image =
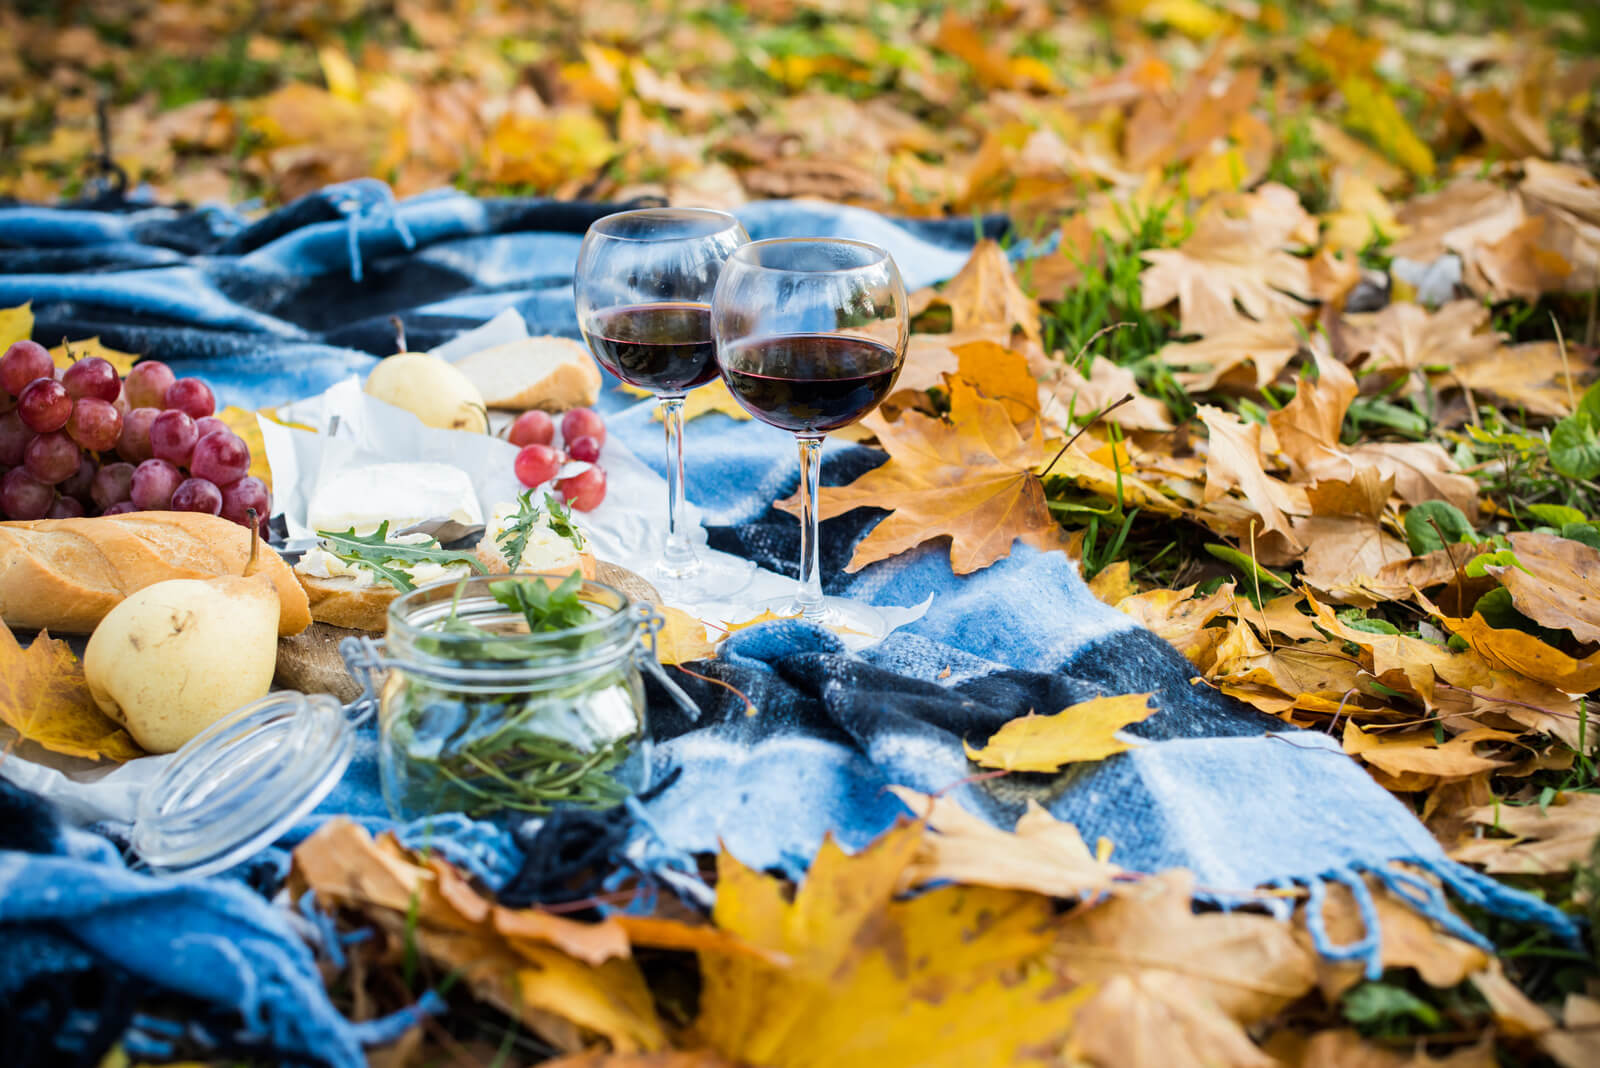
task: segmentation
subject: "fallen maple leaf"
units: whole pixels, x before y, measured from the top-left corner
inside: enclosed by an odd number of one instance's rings
[[[1038,360],[1032,365],[1053,398],[1045,413],[1064,421],[1069,412],[1074,421],[1082,421],[1093,413],[1103,412],[1102,421],[1131,430],[1169,431],[1173,429],[1168,408],[1163,402],[1143,394],[1133,371],[1097,354],[1091,359],[1087,377],[1070,363],[1049,359]],[[1133,400],[1121,404],[1117,403],[1130,395]]]
[[[943,333],[915,333],[910,336],[900,374],[896,381],[896,390],[925,390],[944,387],[946,375],[956,373],[960,361],[955,349],[973,342],[990,342],[1004,347],[1014,333],[1011,328],[991,324]]]
[[[342,818],[328,821],[294,851],[295,884],[315,891],[319,903],[357,908],[393,936],[416,946],[421,955],[447,972],[456,972],[481,999],[525,1024],[558,1049],[571,1053],[591,1045],[590,1034],[602,1035],[619,1052],[660,1050],[668,1043],[642,974],[631,958],[626,939],[613,921],[588,926],[532,910],[531,916],[501,908],[481,897],[457,871],[436,857],[420,865],[389,836],[374,840],[364,829]]]
[[[1487,872],[1532,875],[1566,875],[1576,867],[1592,864],[1600,837],[1600,795],[1580,792],[1562,793],[1549,805],[1510,805],[1498,803],[1482,806],[1469,813],[1469,820],[1503,833],[1509,837],[1478,837],[1451,852],[1454,859],[1482,866]]]
[[[823,487],[818,505],[823,520],[865,506],[892,510],[857,546],[846,570],[851,572],[940,536],[951,537],[950,564],[957,574],[970,573],[1008,555],[1016,538],[1053,536],[1059,528],[1046,509],[1042,485],[1033,470],[1045,460],[1042,436],[1036,423],[1026,435],[1017,429],[1004,402],[983,397],[967,379],[955,379],[950,386],[950,413],[948,421],[908,410],[890,424],[875,413],[866,420],[891,458],[846,487]],[[797,515],[797,496],[778,503],[779,508]]]
[[[985,239],[975,246],[967,262],[934,299],[949,306],[953,330],[960,330],[988,326],[997,326],[1005,329],[1020,328],[1027,337],[1037,343],[1041,342],[1040,312],[1036,301],[1025,293],[1017,281],[1009,259],[996,241]]]
[[[1043,716],[1032,713],[1009,721],[991,736],[981,750],[962,743],[968,758],[985,767],[1010,771],[1053,772],[1070,763],[1097,761],[1135,746],[1114,736],[1125,726],[1148,719],[1159,710],[1149,705],[1150,692],[1094,698],[1071,706],[1054,715]]]
[[[1124,598],[1115,606],[1189,657],[1198,635],[1219,615],[1228,610],[1233,601],[1234,586],[1231,582],[1223,584],[1209,594],[1198,598],[1193,595],[1198,586],[1190,586],[1180,590],[1156,589]]]
[[[1488,741],[1514,741],[1517,734],[1486,729],[1468,731],[1441,744],[1430,729],[1397,734],[1379,734],[1364,730],[1352,720],[1346,720],[1342,741],[1345,751],[1401,782],[1395,789],[1421,789],[1439,782],[1463,779],[1481,772],[1504,766],[1508,761],[1478,756],[1475,752],[1476,745]]]
[[[17,341],[30,338],[32,333],[34,319],[30,302],[8,308],[0,308],[0,354]]]
[[[1456,366],[1493,356],[1501,347],[1501,339],[1489,326],[1489,310],[1477,301],[1462,300],[1449,303],[1432,312],[1410,302],[1393,303],[1378,313],[1345,316],[1344,344],[1350,353],[1365,356],[1364,365],[1367,370],[1393,370],[1393,380],[1405,379],[1416,372],[1437,371],[1447,372]],[[1409,393],[1426,384],[1418,377],[1405,389]]]
[[[1090,851],[1074,825],[1060,821],[1032,800],[1012,831],[1006,831],[964,809],[952,798],[927,796],[897,785],[888,788],[927,824],[928,831],[903,876],[904,889],[947,881],[962,884],[1031,891],[1051,897],[1070,899],[1112,890],[1122,869]],[[1101,841],[1102,850],[1109,852],[1110,842]]]
[[[1600,550],[1567,538],[1535,532],[1515,532],[1508,537],[1518,563],[1514,565],[1485,567],[1511,594],[1513,604],[1519,612],[1547,628],[1570,631],[1577,640],[1587,643],[1600,642]]]
[[[1308,308],[1290,294],[1309,296],[1309,278],[1306,261],[1278,249],[1275,235],[1258,228],[1259,222],[1212,213],[1203,217],[1190,237],[1176,249],[1157,249],[1141,253],[1148,266],[1140,276],[1143,309],[1157,309],[1177,300],[1180,308],[1180,334],[1207,336],[1234,328],[1241,317],[1236,303],[1255,321],[1301,318]]]
[[[41,631],[24,651],[9,627],[0,622],[0,721],[17,732],[19,739],[32,742],[54,752],[85,759],[123,762],[145,754],[122,727],[105,715],[91,697],[81,664],[66,642],[50,637],[47,631]]]
[[[1279,1063],[1292,1068],[1497,1068],[1493,1032],[1486,1033],[1478,1043],[1439,1057],[1432,1056],[1425,1050],[1409,1052],[1366,1040],[1353,1029],[1319,1032],[1292,1055],[1287,1054],[1288,1043],[1270,1043],[1268,1048],[1281,1057]],[[1285,1032],[1279,1033],[1286,1038],[1293,1038]]]
[[[1246,423],[1237,416],[1216,407],[1201,405],[1197,411],[1210,434],[1205,470],[1204,501],[1210,504],[1236,486],[1261,518],[1265,531],[1281,534],[1295,547],[1302,544],[1294,535],[1287,513],[1296,507],[1284,484],[1266,474],[1261,459],[1261,423]]]
[[[674,606],[663,606],[657,610],[662,614],[664,623],[655,640],[658,659],[663,665],[672,665],[710,658],[715,655],[716,643],[707,637],[707,628],[705,622]]]
[[[947,376],[945,386],[949,388],[951,378],[961,378],[972,384],[981,395],[1004,403],[1014,423],[1023,428],[1040,414],[1040,388],[1024,355],[1003,345],[981,340],[963,343],[952,350],[957,357],[957,367],[953,375]]]
[[[1404,230],[1395,215],[1394,210],[1375,182],[1355,172],[1340,170],[1334,177],[1334,199],[1337,210],[1323,216],[1324,227],[1323,240],[1326,248],[1358,253],[1379,239],[1390,241],[1403,235]]]
[[[1492,666],[1504,668],[1577,695],[1600,688],[1600,651],[1581,659],[1575,658],[1521,630],[1495,628],[1477,611],[1468,619],[1448,616],[1424,596],[1418,595],[1418,601],[1453,633],[1461,637]]]
[[[1063,922],[1056,948],[1061,969],[1075,981],[1094,984],[1097,992],[1079,1012],[1071,1046],[1099,1065],[1170,1067],[1175,1064],[1275,1065],[1276,1061],[1255,1049],[1244,1028],[1270,1017],[1311,989],[1315,978],[1311,956],[1298,945],[1289,926],[1268,917],[1239,912],[1195,914],[1190,903],[1194,876],[1179,869],[1143,880],[1137,890],[1071,913]]]
[[[1088,589],[1098,600],[1113,606],[1138,592],[1131,578],[1131,562],[1123,560],[1108,565],[1087,582]]]
[[[934,890],[905,901],[893,900],[924,837],[921,824],[909,823],[892,830],[851,858],[830,838],[825,841],[791,900],[783,881],[745,867],[726,853],[719,856],[715,923],[730,935],[790,959],[784,968],[710,951],[700,952],[703,986],[693,1036],[733,1062],[779,1066],[832,1065],[841,1068],[964,1068],[972,1064],[1052,1064],[1086,991],[1063,983],[1043,963],[1052,943],[1050,899],[1037,894],[985,888],[953,887]]]
[[[1174,377],[1187,389],[1194,392],[1208,392],[1224,382],[1251,385],[1258,389],[1273,382],[1303,347],[1301,331],[1295,319],[1281,317],[1259,322],[1236,316],[1214,332],[1193,342],[1170,342],[1158,351],[1155,358],[1170,367],[1181,368]],[[1253,369],[1253,374],[1235,375],[1248,363]]]
[[[1319,342],[1310,346],[1318,377],[1300,379],[1294,396],[1280,410],[1268,414],[1268,422],[1284,455],[1288,458],[1291,469],[1300,478],[1309,480],[1312,473],[1326,468],[1341,455],[1340,435],[1346,413],[1359,391],[1350,370],[1332,355],[1325,344]]]

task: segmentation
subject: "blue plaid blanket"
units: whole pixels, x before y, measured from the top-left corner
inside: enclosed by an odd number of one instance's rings
[[[1335,946],[1311,923],[1320,950],[1331,958],[1362,960],[1377,975],[1381,934],[1363,875],[1376,877],[1454,933],[1482,945],[1423,871],[1463,901],[1575,937],[1566,916],[1449,860],[1413,815],[1322,734],[1292,730],[1192,681],[1190,666],[1174,649],[1091,595],[1066,557],[1017,546],[1010,557],[975,575],[954,576],[944,547],[932,544],[846,575],[841,564],[879,513],[861,509],[823,524],[824,581],[827,591],[882,605],[932,604],[924,616],[872,647],[851,653],[831,634],[789,621],[735,633],[704,673],[737,686],[761,709],[753,718],[725,688],[689,680],[703,715],[691,723],[665,701],[651,706],[661,792],[630,809],[615,860],[647,875],[691,871],[687,856],[725,845],[747,863],[800,875],[825,833],[858,847],[908,813],[885,786],[952,791],[969,808],[1007,827],[1030,800],[1115,846],[1115,860],[1135,872],[1186,866],[1225,905],[1262,886],[1307,886],[1314,914],[1329,880],[1349,886],[1369,923],[1365,938]],[[390,315],[402,316],[413,348],[432,347],[514,305],[535,331],[576,335],[569,279],[584,228],[614,206],[517,200],[487,201],[445,191],[396,204],[377,182],[331,187],[249,225],[229,210],[0,208],[0,307],[32,300],[40,338],[99,336],[116,349],[148,352],[215,383],[224,401],[253,407],[296,399],[365,369],[393,347]],[[95,976],[103,991],[136,979],[232,1020],[228,1036],[289,1057],[337,1065],[361,1064],[361,1043],[379,1040],[407,1020],[353,1027],[329,1008],[301,934],[239,882],[273,885],[287,855],[278,847],[233,876],[182,887],[130,872],[93,835],[18,831],[0,842],[0,1036],[51,1021],[58,1037],[44,1055],[89,1049],[107,1027],[161,1049],[160,1028],[113,997],[82,1027],[56,997],[21,997],[42,979]],[[799,525],[771,507],[799,478],[791,439],[767,427],[712,414],[688,424],[688,497],[702,509],[711,543],[780,571],[794,568]],[[962,748],[1029,710],[1052,712],[1097,695],[1151,691],[1159,713],[1129,729],[1148,744],[1090,766],[975,783]],[[945,279],[960,268],[975,233],[972,223],[901,222],[846,207],[770,201],[739,210],[752,237],[836,234],[888,247],[913,287]],[[434,844],[496,886],[515,871],[527,842],[479,825],[433,823]],[[649,462],[663,463],[648,403],[608,393],[611,433]],[[318,812],[382,819],[369,748]],[[828,446],[824,483],[845,483],[884,459],[872,449]],[[49,820],[12,795],[14,829]],[[30,1050],[0,1038],[0,1061],[25,1064]]]

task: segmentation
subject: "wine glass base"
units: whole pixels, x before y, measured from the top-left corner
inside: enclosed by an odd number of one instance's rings
[[[763,607],[782,617],[798,617],[803,621],[825,628],[839,635],[847,645],[853,647],[882,639],[892,629],[889,620],[875,607],[845,597],[824,597],[821,612],[806,615],[800,603],[791,597],[770,602]]]
[[[667,603],[686,604],[725,600],[749,586],[757,569],[754,562],[719,553],[714,555],[700,555],[689,567],[669,566],[662,560],[646,569],[642,574]]]

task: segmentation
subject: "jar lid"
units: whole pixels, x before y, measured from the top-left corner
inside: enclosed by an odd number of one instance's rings
[[[280,691],[233,711],[186,743],[140,797],[131,838],[132,847],[155,873],[196,877],[213,874],[240,863],[280,837],[330,793],[350,762],[356,735],[340,704],[332,696]]]

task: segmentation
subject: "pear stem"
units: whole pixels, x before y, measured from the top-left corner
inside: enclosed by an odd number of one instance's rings
[[[397,315],[390,316],[390,322],[396,333],[397,353],[403,353],[408,351],[405,327],[402,319]]]
[[[248,508],[247,515],[250,525],[250,549],[246,564],[242,572],[242,577],[251,577],[256,573],[259,560],[259,552],[260,540],[258,512],[253,508]]]

